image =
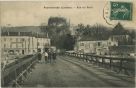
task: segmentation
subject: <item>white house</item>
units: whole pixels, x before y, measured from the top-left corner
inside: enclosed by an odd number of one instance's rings
[[[44,52],[44,48],[48,47],[52,44],[50,44],[50,39],[48,38],[36,38],[37,40],[37,48],[41,50],[41,52]]]
[[[12,53],[17,54],[32,54],[33,52],[37,52],[37,48],[38,49],[44,50],[42,49],[48,46],[50,46],[50,39],[45,37],[44,38],[40,37],[30,36],[21,36],[17,35],[15,36],[1,36],[1,51],[2,49],[1,53],[4,54]]]
[[[76,44],[78,44],[78,51],[82,53],[93,53],[97,54],[100,50],[101,52],[102,47],[103,48],[107,49],[107,41],[80,41]]]
[[[81,53],[91,53],[95,54],[102,55],[108,54],[109,47],[112,46],[118,46],[118,43],[115,41],[111,41],[110,39],[108,40],[98,40],[94,41],[93,39],[93,41],[89,40],[91,41],[87,40],[88,41],[83,40],[79,40],[77,43],[76,48],[75,46],[75,51]]]

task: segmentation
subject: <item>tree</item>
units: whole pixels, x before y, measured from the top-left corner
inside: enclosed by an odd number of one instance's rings
[[[124,35],[128,34],[128,31],[124,29],[124,28],[121,23],[119,23],[113,28],[112,33],[112,35]]]
[[[128,34],[128,38],[126,37],[125,37],[120,40],[118,40],[118,44],[121,45],[129,45],[133,44],[133,39],[135,35],[135,33],[136,32],[132,31],[133,32],[129,31],[123,27],[121,23],[119,23],[113,28],[112,33],[112,35],[116,35],[123,36],[121,35],[127,36]]]
[[[78,26],[76,30],[76,35],[78,36],[82,35],[83,31],[85,27],[83,24],[78,24]]]
[[[69,26],[69,24],[68,24],[66,19],[62,17],[50,17],[48,20],[48,25],[45,26],[45,24],[41,24],[41,27],[40,27],[43,32],[48,33],[48,35],[51,40],[51,45],[56,46],[58,46],[59,42],[58,43],[60,36],[63,36],[67,34],[68,33],[70,33]]]
[[[66,26],[67,24],[66,19],[62,17],[50,17],[48,20],[48,26]]]
[[[75,41],[74,37],[70,34],[68,34],[60,36],[60,38],[57,44],[58,44],[57,47],[61,49],[69,50],[73,50],[74,48]]]
[[[135,29],[131,29],[133,30],[129,32],[129,36],[130,35],[132,39],[136,39],[136,30]]]
[[[40,26],[41,32],[47,33],[47,27],[46,29],[47,25],[44,23],[43,22]]]
[[[87,37],[92,39],[95,40],[104,40],[109,38],[107,37],[109,37],[111,33],[110,28],[104,26],[99,24],[96,24],[92,26],[88,25],[84,26],[83,24],[79,24],[77,29],[76,30],[77,33],[80,37],[85,38],[83,37],[87,38]]]

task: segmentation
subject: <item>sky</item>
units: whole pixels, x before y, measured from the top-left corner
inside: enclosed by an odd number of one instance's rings
[[[69,21],[70,19],[70,23],[76,25],[82,23],[86,25],[87,24],[92,25],[96,24],[96,23],[105,25],[110,27],[114,26],[119,22],[120,22],[126,27],[135,28],[136,20],[136,11],[134,11],[135,10],[136,10],[135,2],[133,0],[133,19],[132,21],[112,21],[108,20],[109,23],[113,25],[111,25],[107,24],[103,17],[103,9],[108,8],[109,8],[109,2],[104,0],[97,0],[95,1],[57,1],[34,1],[36,2],[28,1],[29,2],[22,1],[18,2],[16,1],[8,2],[10,1],[4,2],[0,2],[0,25],[3,26],[38,26],[42,24],[43,23],[47,24],[48,20],[48,19],[51,15],[53,17],[57,16],[64,17]],[[84,8],[76,8],[78,7],[86,7]],[[65,7],[73,7],[71,8],[64,8]],[[107,11],[110,12],[110,10]],[[58,8],[55,7],[60,7]],[[62,6],[63,8],[61,8]],[[130,1],[131,3],[131,0]],[[87,8],[88,7],[90,8]]]

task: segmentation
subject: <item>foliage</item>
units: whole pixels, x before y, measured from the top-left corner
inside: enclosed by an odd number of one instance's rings
[[[72,36],[71,36],[69,28],[70,28],[70,25],[68,24],[66,19],[62,17],[50,17],[48,20],[48,25],[42,24],[41,25],[41,31],[47,33],[50,39],[51,39],[51,43],[54,47],[55,46],[60,49],[71,50],[74,48],[75,40],[76,39]],[[130,36],[129,41],[123,40],[122,39],[121,44],[132,44],[132,39],[130,38],[135,38],[135,33],[136,32],[132,31],[131,32],[125,29],[124,28],[119,22],[112,30],[111,28],[98,24],[96,24],[92,26],[90,25],[78,24],[76,31],[76,38],[85,39],[85,40],[89,39],[94,40],[107,40],[110,36],[117,35],[128,35]]]
[[[93,26],[88,25],[84,26],[85,25],[81,24],[77,26],[79,27],[76,29],[76,32],[77,36],[86,37],[90,37],[95,40],[103,40],[107,39],[110,35],[111,31],[108,29],[111,29],[102,25],[97,24]]]
[[[127,35],[128,33],[128,31],[124,29],[124,27],[119,23],[113,28],[112,33],[112,35]]]
[[[136,37],[135,35],[135,31],[133,30],[134,31],[129,31],[122,26],[123,25],[119,23],[112,29],[107,27],[99,24],[96,24],[92,26],[88,25],[79,24],[76,30],[76,35],[79,39],[79,36],[81,40],[96,40],[94,41],[99,40],[107,40],[110,36],[121,35],[128,35],[131,36],[127,39],[124,39],[120,41],[119,42],[120,45],[129,45],[134,44],[132,40],[133,39]]]
[[[46,26],[42,24],[41,27],[40,27],[43,32],[48,33],[49,38],[51,38],[51,43],[54,47],[55,46],[60,49],[64,49],[69,50],[73,49],[74,40],[72,36],[70,34],[69,25],[66,20],[65,18],[59,17],[50,17],[48,20],[48,25]]]
[[[57,47],[61,49],[72,50],[73,50],[75,42],[75,41],[74,37],[70,34],[68,34],[60,36],[58,43],[58,46]]]
[[[63,26],[61,25],[66,26],[67,24],[66,19],[62,17],[50,17],[48,20],[48,26]]]

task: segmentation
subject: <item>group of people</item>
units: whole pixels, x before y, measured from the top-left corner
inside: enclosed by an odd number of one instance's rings
[[[47,49],[49,50],[42,52],[44,53],[38,52],[38,58],[39,62],[51,63],[55,63],[56,61],[56,52],[50,49]],[[43,59],[45,60],[42,60]]]

